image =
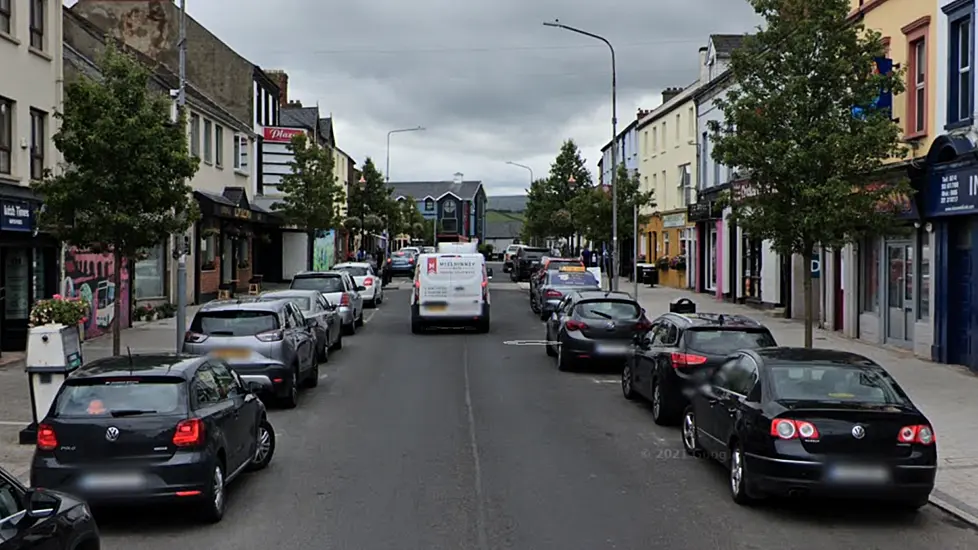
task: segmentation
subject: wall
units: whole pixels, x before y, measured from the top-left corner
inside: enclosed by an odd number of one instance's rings
[[[111,332],[114,323],[119,322],[122,328],[130,327],[130,296],[129,273],[124,260],[121,275],[121,289],[116,289],[113,281],[115,269],[112,254],[101,254],[83,251],[75,247],[68,247],[65,256],[65,267],[66,279],[62,285],[66,295],[73,297],[82,297],[91,304],[91,312],[85,325],[85,337],[90,338]],[[114,315],[114,300],[121,300],[121,319],[116,319]]]
[[[338,199],[338,204],[340,211],[340,219],[346,217],[347,213],[347,194],[349,185],[359,185],[359,183],[351,181],[349,172],[350,158],[347,154],[337,148],[333,148],[333,153],[334,165],[333,174],[336,179],[337,184],[341,186],[343,190],[342,198]]]
[[[242,168],[234,168],[234,139],[241,139],[244,151],[254,151],[254,138],[235,128],[225,117],[217,116],[188,100],[189,113],[186,131],[189,143],[192,139],[192,118],[195,114],[200,120],[200,158],[199,169],[189,183],[193,189],[221,195],[226,187],[241,187],[250,191],[251,186],[250,175],[253,163],[247,154],[242,155]],[[205,129],[207,121],[212,124],[210,161],[206,161],[205,146]],[[218,126],[223,129],[223,143],[217,143],[216,139]],[[219,165],[217,151],[219,146],[224,160]],[[249,200],[254,195],[248,192]]]
[[[626,131],[619,130],[619,134],[615,141],[618,148],[616,152],[618,164],[624,163],[628,172],[633,173],[639,170],[639,146],[636,125],[630,124]],[[602,152],[601,172],[599,180],[610,184],[611,178],[611,173],[610,168],[612,164],[611,156],[612,151],[611,147],[606,145]]]
[[[282,237],[282,251],[283,255],[282,262],[282,268],[283,280],[291,280],[297,272],[308,270],[308,252],[309,246],[307,234],[299,232],[283,232]]]

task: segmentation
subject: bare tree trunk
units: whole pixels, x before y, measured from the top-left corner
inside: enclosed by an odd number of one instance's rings
[[[803,281],[805,312],[804,333],[804,348],[813,348],[813,330],[815,315],[815,305],[811,267],[813,258],[813,247],[806,247],[806,251],[803,255],[804,262],[803,271]]]
[[[113,355],[120,355],[121,351],[121,328],[122,318],[121,314],[122,308],[123,291],[122,286],[122,253],[117,249],[113,249],[113,255],[114,265],[113,282],[115,286],[115,298],[113,304],[112,345]]]

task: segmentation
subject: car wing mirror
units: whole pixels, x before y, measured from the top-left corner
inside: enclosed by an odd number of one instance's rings
[[[315,327],[317,323],[317,319],[314,317],[306,317],[304,321],[305,321],[305,325],[308,329],[309,328]]]
[[[245,383],[245,389],[250,393],[258,394],[266,390],[266,386],[260,382],[256,381],[249,381]]]
[[[54,515],[61,502],[59,498],[41,489],[30,489],[27,495],[26,501],[25,516],[34,520],[42,519]]]

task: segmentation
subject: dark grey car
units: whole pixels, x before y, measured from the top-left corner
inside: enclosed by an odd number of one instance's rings
[[[576,291],[601,290],[600,284],[591,272],[570,272],[548,271],[531,296],[531,309],[540,315],[540,320],[547,320],[556,309],[567,294]]]
[[[259,301],[276,301],[284,299],[293,302],[302,312],[307,321],[313,319],[315,323],[312,328],[316,339],[316,351],[317,359],[321,362],[328,361],[329,351],[342,349],[342,337],[341,322],[338,311],[338,307],[332,304],[319,292],[315,290],[281,290],[265,292],[260,295]]]

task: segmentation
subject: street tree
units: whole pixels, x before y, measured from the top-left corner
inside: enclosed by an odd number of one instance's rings
[[[743,47],[733,53],[731,68],[736,84],[718,103],[726,118],[722,124],[713,123],[714,159],[743,172],[750,182],[737,188],[729,195],[737,225],[754,238],[768,240],[779,255],[799,255],[804,259],[805,347],[811,347],[813,320],[817,306],[813,302],[811,263],[818,246],[835,249],[866,237],[898,230],[897,206],[913,195],[906,180],[881,183],[878,171],[889,161],[906,155],[900,140],[900,130],[891,113],[877,98],[904,92],[901,71],[882,72],[875,70],[886,49],[880,34],[848,19],[850,0],[749,0],[764,22],[757,34],[745,40]]]
[[[318,144],[309,142],[306,133],[296,133],[287,148],[293,155],[293,159],[290,163],[290,172],[282,176],[279,188],[283,195],[281,201],[273,203],[272,208],[281,214],[286,223],[306,232],[311,243],[316,237],[318,232],[336,227],[340,221],[337,207],[342,199],[344,191],[334,175],[334,162],[332,153]]]
[[[62,124],[52,139],[64,158],[63,170],[57,175],[48,174],[32,186],[44,199],[45,205],[38,222],[65,243],[84,249],[112,254],[114,287],[121,290],[124,261],[136,258],[147,249],[167,242],[170,236],[184,233],[196,220],[199,215],[188,181],[198,170],[198,160],[189,154],[186,133],[186,117],[182,112],[177,125],[171,121],[169,97],[149,89],[150,70],[128,54],[109,44],[98,60],[100,79],[83,77],[65,84],[64,111],[55,114]],[[113,353],[120,354],[121,299],[114,300]]]
[[[361,171],[361,176],[365,183],[355,182],[349,190],[347,215],[365,222],[365,231],[383,230],[395,211],[392,195],[394,190],[386,184],[383,176],[377,169],[372,159],[368,156],[364,161]],[[377,223],[378,218],[381,223]]]
[[[579,233],[575,213],[571,208],[574,197],[592,185],[592,176],[575,142],[570,139],[563,143],[546,179],[534,181],[528,193],[525,227],[525,236],[542,240],[551,237],[565,238],[569,243],[573,235]]]
[[[612,243],[613,203],[610,187],[597,186],[584,189],[574,198],[570,208],[576,215],[575,221],[579,232],[592,242]],[[621,164],[618,169],[616,181],[618,198],[618,233],[622,243],[631,243],[634,239],[634,209],[637,205],[639,212],[638,221],[640,227],[648,222],[650,215],[644,212],[655,207],[654,190],[650,189],[646,191],[641,190],[639,174],[630,174],[625,165]]]
[[[434,243],[434,232],[433,221],[425,219],[422,213],[418,210],[416,200],[412,197],[406,197],[404,200],[396,201],[398,222],[397,229],[397,233],[408,235],[413,239],[421,239],[427,243],[429,242]]]

